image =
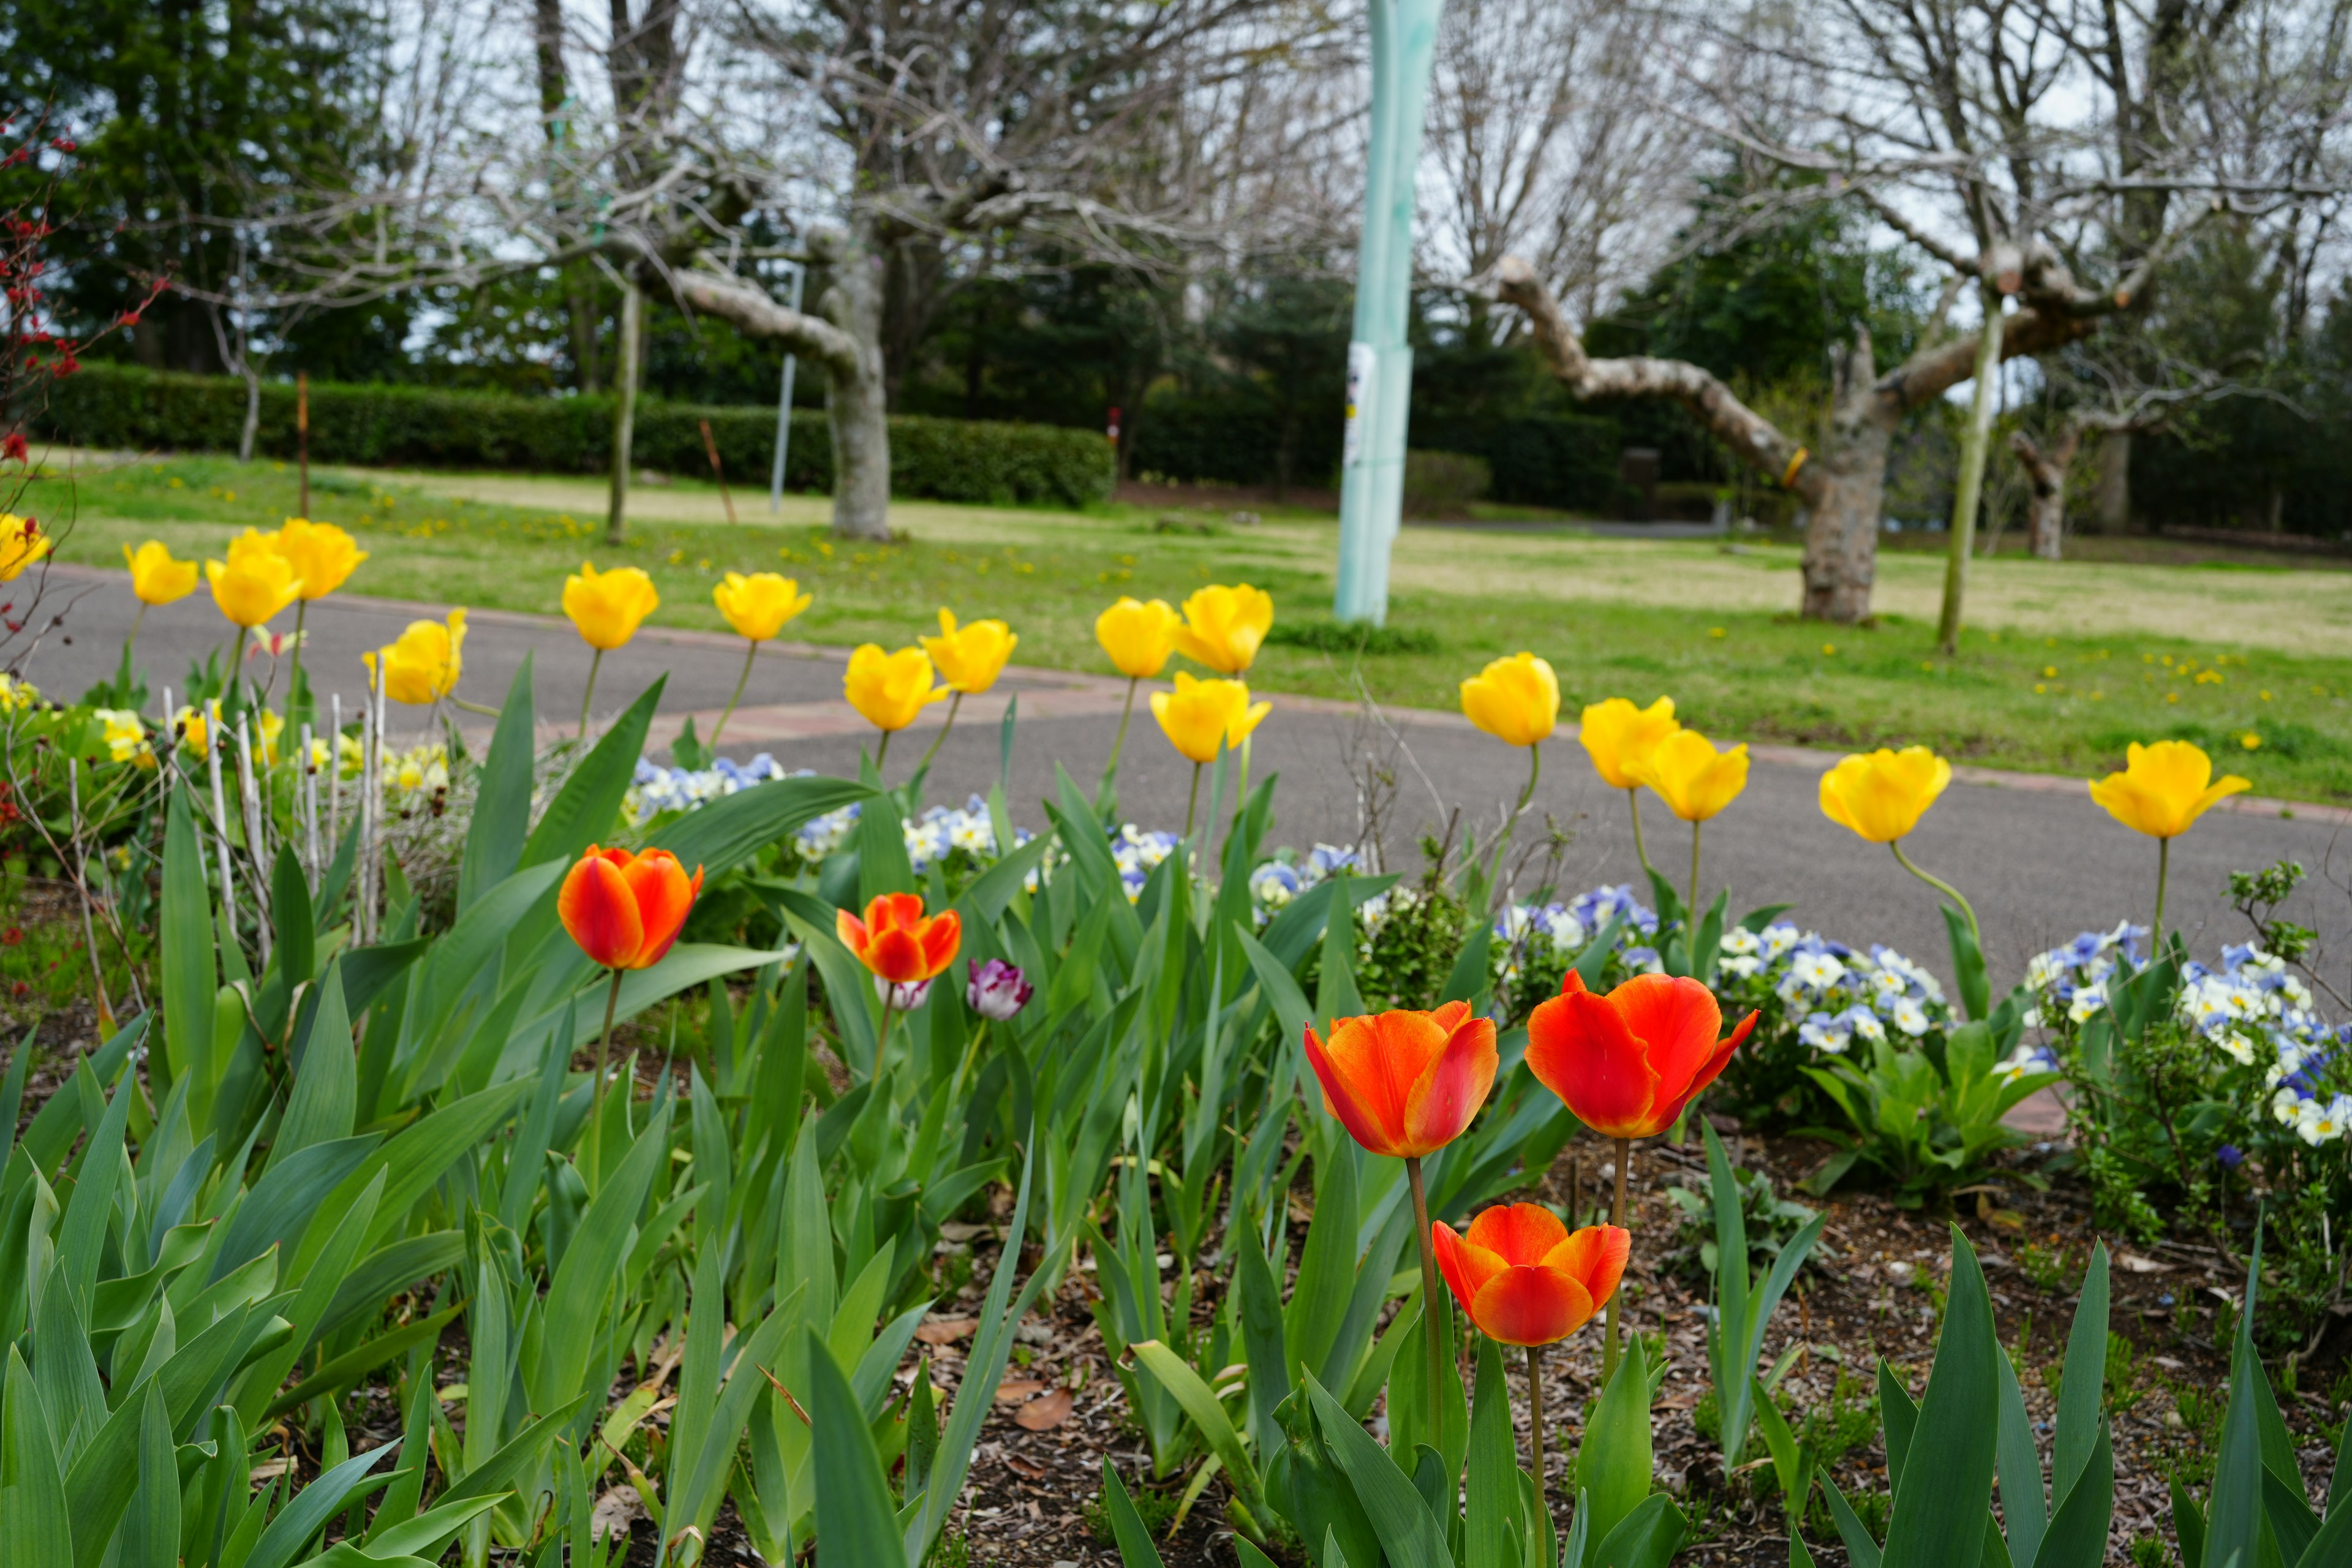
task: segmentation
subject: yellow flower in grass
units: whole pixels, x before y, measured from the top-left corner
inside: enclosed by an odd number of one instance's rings
[[[1199,765],[1213,761],[1221,747],[1233,750],[1249,736],[1270,710],[1270,702],[1251,703],[1248,687],[1239,680],[1221,679],[1201,680],[1185,672],[1178,673],[1173,692],[1152,693],[1151,710],[1173,746],[1187,759]]]
[[[812,604],[812,595],[800,590],[795,579],[767,572],[745,574],[730,571],[713,590],[713,601],[734,632],[754,643],[770,639]]]
[[[133,593],[144,605],[168,605],[194,592],[199,579],[199,565],[194,561],[174,561],[163,542],[149,541],[134,549],[126,543],[122,549],[131,572]]]
[[[1184,625],[1173,632],[1176,650],[1203,666],[1228,676],[1240,676],[1249,668],[1274,621],[1274,605],[1269,594],[1244,583],[1234,586],[1212,585],[1200,588],[1183,602]]]
[[[1550,735],[1556,726],[1560,698],[1556,675],[1547,661],[1525,651],[1515,656],[1488,662],[1479,676],[1460,682],[1460,695],[1464,712],[1477,728],[1514,746],[1534,746]]]
[[[1845,757],[1822,778],[1819,790],[1820,807],[1828,818],[1872,843],[1891,843],[1908,835],[1952,779],[1950,763],[1924,746],[1912,746],[1898,752],[1886,749]]]
[[[461,606],[451,610],[446,624],[422,619],[408,624],[395,642],[381,651],[381,668],[385,693],[391,700],[409,705],[428,705],[453,693],[460,677],[467,611]],[[379,668],[379,654],[371,652],[362,656],[373,677]]]
[[[40,693],[31,683],[0,672],[0,712],[15,713],[32,708],[40,701]]]
[[[950,697],[950,688],[934,685],[932,662],[920,647],[909,647],[888,652],[870,642],[855,649],[845,675],[845,696],[862,716],[887,734],[910,726],[925,707]]]
[[[1661,697],[1644,710],[1624,699],[1616,697],[1583,709],[1578,735],[1603,782],[1614,789],[1633,789],[1643,784],[1642,774],[1661,742],[1679,730],[1671,697]]]
[[[1696,731],[1682,728],[1658,743],[1639,780],[1658,794],[1678,818],[1691,822],[1703,822],[1720,813],[1744,790],[1749,763],[1745,742],[1718,753],[1711,742]]]
[[[92,711],[101,726],[101,742],[107,747],[110,760],[119,763],[134,763],[141,766],[152,767],[157,764],[143,721],[137,712],[126,710],[99,709]]]
[[[300,583],[299,597],[306,602],[315,602],[340,589],[368,555],[347,531],[331,523],[315,523],[301,518],[289,518],[274,536],[273,547],[287,562]]]
[[[13,513],[0,513],[0,583],[14,581],[26,569],[50,553],[54,544],[54,539],[42,530],[37,520],[18,516]]]
[[[173,716],[172,729],[178,745],[185,749],[195,760],[202,761],[209,755],[213,724],[218,721],[217,703],[209,702],[202,712],[188,705],[182,705]]]
[[[262,625],[299,597],[302,584],[289,562],[277,552],[270,538],[249,528],[229,546],[227,563],[207,560],[205,569],[217,608],[235,625],[247,628]]]
[[[600,574],[591,563],[583,562],[580,573],[567,577],[561,604],[584,642],[600,652],[610,651],[626,644],[658,605],[659,595],[650,577],[639,567],[625,567]]]
[[[1147,679],[1158,677],[1174,650],[1177,632],[1184,621],[1164,600],[1139,601],[1124,596],[1098,615],[1094,626],[1098,643],[1120,673],[1131,679]]]
[[[944,608],[939,612],[941,635],[920,638],[921,645],[949,690],[973,696],[987,691],[997,679],[1019,640],[1002,619],[984,619],[960,626],[953,613]]]
[[[2165,740],[2147,746],[2133,742],[2128,748],[2126,769],[2089,784],[2091,797],[2125,826],[2165,841],[2184,832],[2205,811],[2222,798],[2252,788],[2249,779],[2229,774],[2214,782],[2210,756],[2192,742]]]

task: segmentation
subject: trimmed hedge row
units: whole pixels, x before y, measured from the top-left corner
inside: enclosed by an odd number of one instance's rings
[[[603,472],[609,467],[612,402],[608,395],[539,398],[396,385],[317,383],[310,387],[310,453],[315,461],[368,466],[515,468],[544,472]],[[1109,499],[1115,485],[1114,454],[1097,432],[1033,425],[893,416],[889,422],[893,495],[974,503],[1042,502],[1078,507]],[[194,376],[100,363],[55,383],[39,425],[43,435],[83,446],[133,450],[235,450],[245,416],[246,388],[236,378]],[[645,396],[638,404],[633,448],[637,466],[695,478],[709,472],[698,423],[708,418],[730,483],[764,489],[771,471],[776,417],[773,408],[681,405]],[[833,479],[830,435],[822,411],[793,410],[786,484],[795,490],[830,492]],[[280,458],[295,455],[295,390],[289,384],[268,383],[262,388],[257,450]]]

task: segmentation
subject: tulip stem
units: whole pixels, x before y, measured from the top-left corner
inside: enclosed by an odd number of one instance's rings
[[[464,711],[495,719],[500,716],[500,709],[470,701],[449,694],[446,700],[455,707]]]
[[[1631,1229],[1627,1225],[1627,1169],[1630,1160],[1630,1139],[1615,1138],[1613,1225],[1622,1229]],[[1602,1379],[1604,1387],[1615,1370],[1619,1357],[1620,1341],[1619,1307],[1623,1292],[1622,1289],[1611,1294],[1606,1312]]]
[[[1404,1161],[1412,1202],[1422,1267],[1423,1296],[1423,1335],[1426,1350],[1426,1409],[1430,1437],[1434,1438],[1444,1430],[1440,1391],[1447,1359],[1439,1327],[1440,1300],[1437,1272],[1421,1157],[1409,1155]]]
[[[1537,786],[1540,767],[1540,742],[1529,744],[1530,772],[1509,816],[1504,824],[1489,860],[1486,879],[1489,900],[1500,890],[1500,866],[1518,819],[1524,814]]]
[[[1130,677],[1122,709],[1121,718],[1103,775],[1105,793],[1116,774],[1131,716],[1139,678]]]
[[[1978,919],[1969,900],[1948,883],[1916,866],[1901,848],[1899,840],[1893,840],[1889,845],[1899,863],[1911,873],[1951,900],[1962,913],[1980,952],[1983,947]],[[2162,883],[2159,876],[2158,909],[2160,917]]]
[[[1633,837],[1637,857],[1646,874],[1654,874],[1645,848],[1639,809],[1639,786],[1627,789]]]
[[[616,968],[612,971],[604,1026],[600,1039],[595,1074],[593,1085],[588,1136],[591,1191],[601,1186],[601,1149],[602,1107],[608,1068],[609,1049],[619,992],[625,972]]]
[[[894,731],[885,729],[881,733],[881,738],[876,756],[876,768],[878,775],[886,764],[887,749]]]
[[[289,725],[299,725],[300,719],[299,709],[301,692],[302,672],[301,658],[308,604],[307,598],[297,601],[297,623],[291,654],[286,716]]]
[[[137,639],[150,605],[142,600],[134,616],[134,621],[126,637],[124,652],[124,666],[126,669],[132,668],[132,658]]]
[[[593,650],[591,670],[583,695],[579,731],[579,739],[584,742],[590,721],[591,708],[604,650],[598,648]]]
[[[1692,825],[1692,840],[1690,889],[1687,914],[1691,940],[1695,942],[1699,910],[1701,823],[1695,820]],[[1696,962],[1697,955],[1694,948],[1690,955],[1693,962]]]
[[[964,692],[957,689],[950,700],[950,705],[946,721],[921,759],[916,771],[919,776],[927,769],[955,722]]]
[[[714,752],[725,725],[737,707],[747,686],[756,655],[758,644],[757,639],[749,641],[746,658],[736,686],[719,720],[714,725],[707,744]]]
[[[2162,946],[2164,910],[2168,868],[2169,838],[2158,838],[2159,860],[2153,923],[2151,927],[2148,954],[2151,961]]]
[[[1526,1347],[1529,1396],[1532,1472],[1538,1506],[1549,1512],[1545,1452],[1545,1420],[1540,1352],[1540,1347],[1531,1344]]]
[[[237,682],[239,659],[243,647],[247,628],[233,622],[229,644],[225,655],[226,663],[217,700],[224,712],[233,706]]]
[[[1188,797],[1188,805],[1184,837],[1189,840],[1193,830],[1200,779],[1202,764],[1196,763],[1192,771],[1191,786]]]

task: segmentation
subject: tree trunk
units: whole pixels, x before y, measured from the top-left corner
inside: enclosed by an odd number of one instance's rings
[[[619,351],[611,443],[611,481],[605,543],[615,548],[624,544],[633,446],[635,404],[638,386],[643,292],[633,280],[625,282],[619,328]]]
[[[882,345],[884,258],[873,246],[870,227],[861,223],[852,235],[837,241],[831,261],[833,282],[818,303],[818,312],[847,337],[854,352],[844,360],[829,363],[827,410],[834,456],[834,531],[842,537],[887,541],[890,472],[886,362]]]
[[[2128,531],[2130,517],[2129,473],[2132,436],[2127,430],[2107,434],[2099,445],[2096,462],[2096,479],[2093,495],[2092,515],[2100,531],[2119,534]]]
[[[2082,433],[2078,426],[2067,423],[2046,452],[2023,430],[2011,433],[2011,444],[2027,475],[2031,489],[2027,510],[2030,549],[2037,558],[2054,562],[2062,559],[2065,487]]]
[[[1974,542],[2001,356],[2003,324],[2000,291],[1989,280],[1979,289],[1983,314],[1974,367],[1970,416],[1964,434],[1949,532],[1948,563],[1939,617],[1938,645],[1946,655],[1957,653],[1962,621],[1967,574]]]
[[[237,372],[246,383],[247,395],[246,410],[240,432],[238,460],[241,464],[252,462],[259,422],[260,379],[247,354],[240,353]]]
[[[1814,471],[1815,490],[1808,499],[1811,512],[1802,561],[1803,587],[1801,613],[1806,618],[1853,625],[1868,620],[1891,427],[1874,417],[1850,417],[1843,412],[1832,422],[1831,445],[1807,463]]]

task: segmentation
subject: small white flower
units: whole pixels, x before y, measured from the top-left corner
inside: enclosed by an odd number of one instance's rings
[[[1719,950],[1727,955],[1742,956],[1758,953],[1762,945],[1756,934],[1742,927],[1736,927],[1723,935]]]
[[[1726,957],[1720,962],[1723,972],[1737,978],[1744,979],[1751,977],[1759,972],[1762,963],[1760,957],[1750,954]]]
[[[2298,1118],[2302,1098],[2294,1089],[2279,1086],[2273,1095],[2272,1110],[2274,1119],[2283,1125],[2292,1125]]]
[[[1824,990],[1837,984],[1845,973],[1845,966],[1835,957],[1827,953],[1809,953],[1798,956],[1790,964],[1790,973],[1805,985],[1815,990]]]
[[[2252,1065],[2256,1058],[2252,1044],[2242,1032],[2231,1031],[2218,1037],[2218,1042],[2223,1050],[2241,1065]]]
[[[1930,1029],[1931,1022],[1923,1005],[1916,1001],[1906,996],[1895,1003],[1892,1020],[1897,1029],[1906,1036],[1915,1038],[1922,1037]]]
[[[2105,1007],[2104,981],[2077,988],[2067,1011],[2073,1022],[2079,1024],[2086,1022]]]

